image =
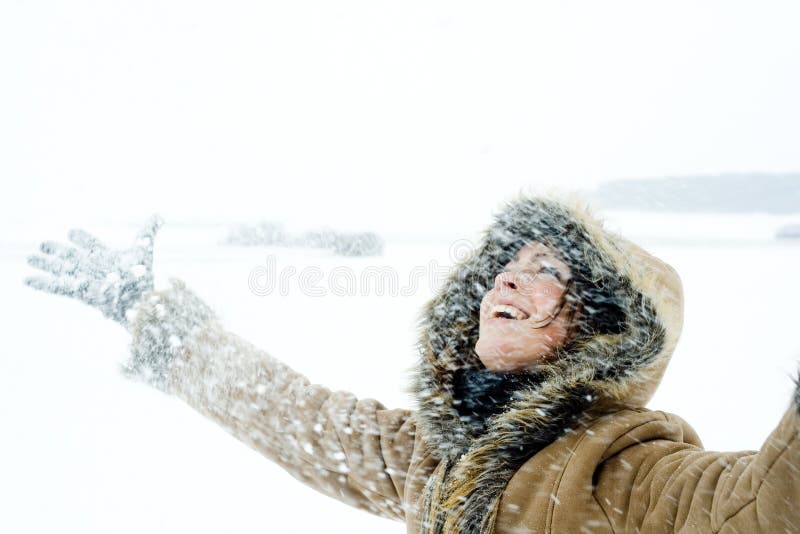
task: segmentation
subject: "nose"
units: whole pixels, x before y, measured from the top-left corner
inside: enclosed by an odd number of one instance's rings
[[[513,273],[505,272],[505,271],[500,273],[496,276],[494,285],[495,289],[499,291],[508,288],[512,289],[516,289],[517,285]]]

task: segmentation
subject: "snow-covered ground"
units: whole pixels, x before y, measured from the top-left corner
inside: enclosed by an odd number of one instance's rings
[[[65,240],[69,224],[49,221],[45,225],[4,228],[0,237],[0,287],[4,350],[0,363],[0,511],[0,532],[162,533],[271,532],[404,532],[404,525],[376,518],[313,492],[179,401],[120,376],[116,365],[126,357],[128,337],[124,330],[78,302],[33,291],[21,283],[33,271],[24,261],[43,239]],[[468,243],[469,235],[431,242],[416,238],[387,240],[384,256],[358,259],[334,257],[328,251],[283,248],[263,249],[217,245],[226,227],[166,225],[156,241],[155,264],[157,286],[165,286],[170,275],[182,278],[216,309],[228,327],[320,383],[380,400],[388,406],[412,406],[404,390],[414,358],[415,315],[443,278],[447,265]],[[798,301],[800,297],[800,242],[773,240],[775,229],[798,217],[612,214],[607,221],[677,268],[684,282],[686,305],[684,334],[662,385],[649,407],[678,413],[694,426],[710,450],[757,449],[788,405],[800,351]],[[273,262],[278,273],[295,271],[284,288],[265,295],[253,290],[250,275]],[[86,228],[113,245],[126,245],[137,229],[102,225]],[[350,272],[357,280],[351,291],[335,294],[325,280]],[[303,269],[316,269],[324,279],[314,285],[298,281]],[[384,284],[367,286],[365,271]],[[411,272],[417,273],[417,285],[409,284]]]

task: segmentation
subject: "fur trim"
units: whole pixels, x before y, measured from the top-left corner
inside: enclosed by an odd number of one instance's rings
[[[800,416],[800,370],[798,370],[798,377],[794,379],[795,385],[795,393],[793,397],[793,401],[795,409]]]
[[[678,339],[682,324],[682,294],[680,280],[673,269],[622,237],[607,231],[580,198],[546,198],[521,194],[506,203],[483,234],[475,252],[454,267],[440,292],[424,306],[418,322],[420,359],[412,387],[419,405],[417,418],[432,451],[443,463],[435,481],[426,493],[429,531],[491,532],[500,494],[520,465],[587,415],[644,405],[654,393]],[[480,301],[493,284],[494,278],[525,244],[536,240],[560,252],[574,273],[579,273],[593,289],[580,297],[593,305],[614,304],[623,317],[618,332],[594,334],[566,348],[550,363],[542,365],[523,380],[509,378],[501,385],[485,382],[505,394],[489,396],[497,402],[485,411],[471,410],[465,395],[479,395],[482,381],[466,380],[470,387],[464,387],[465,378],[484,369],[474,349],[478,337]]]

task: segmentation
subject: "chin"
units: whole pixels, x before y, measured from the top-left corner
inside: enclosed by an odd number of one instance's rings
[[[475,350],[484,366],[490,371],[494,372],[507,373],[522,372],[544,362],[546,357],[538,351],[527,350],[512,343],[490,340],[483,340],[479,338]]]

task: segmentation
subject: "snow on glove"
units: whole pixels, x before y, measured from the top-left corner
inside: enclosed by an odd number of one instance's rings
[[[97,308],[107,317],[129,327],[126,313],[140,300],[144,293],[153,289],[153,275],[152,270],[154,238],[164,220],[157,215],[152,215],[138,235],[132,247],[122,250],[110,249],[93,236],[81,229],[71,229],[68,234],[69,239],[76,247],[65,245],[51,241],[43,242],[40,246],[41,255],[30,255],[27,260],[30,265],[51,274],[52,276],[26,278],[25,283],[34,289],[78,299]]]

